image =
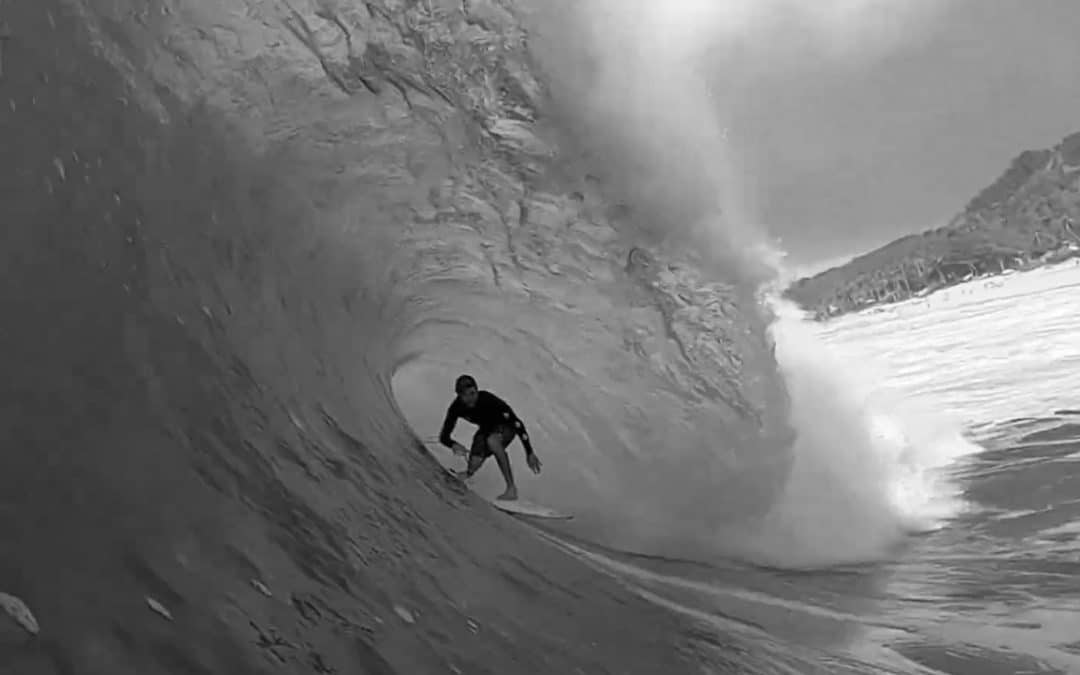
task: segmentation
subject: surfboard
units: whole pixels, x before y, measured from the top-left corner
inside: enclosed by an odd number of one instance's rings
[[[519,499],[511,501],[492,499],[487,500],[496,508],[507,513],[545,519],[568,520],[574,517],[570,514],[566,514],[551,508],[523,500]]]
[[[561,520],[567,520],[572,519],[574,515],[561,512],[555,509],[520,499],[511,501],[485,497],[478,495],[494,507],[506,513],[542,519]],[[443,467],[446,472],[468,487],[468,481],[451,468]]]

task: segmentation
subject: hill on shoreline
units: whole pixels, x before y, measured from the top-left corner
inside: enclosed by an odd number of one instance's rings
[[[976,278],[1001,274],[1010,270],[1029,269],[1080,255],[1080,132],[1067,137],[1054,148],[1021,152],[997,180],[978,194],[946,226],[903,237],[841,265],[795,282],[785,291],[785,295],[822,320],[877,305],[902,301]]]

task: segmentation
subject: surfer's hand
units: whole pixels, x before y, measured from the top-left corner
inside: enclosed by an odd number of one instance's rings
[[[539,474],[541,471],[542,465],[538,457],[533,453],[529,453],[526,457],[527,465],[535,474]]]
[[[459,443],[454,442],[452,447],[453,453],[457,456],[467,456],[469,453],[468,449]]]

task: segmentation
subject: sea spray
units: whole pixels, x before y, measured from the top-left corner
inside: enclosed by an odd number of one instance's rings
[[[859,375],[872,364],[852,362],[828,346],[802,311],[772,295],[768,300],[777,318],[769,330],[775,341],[778,365],[791,397],[791,423],[796,432],[791,470],[786,484],[773,508],[762,518],[725,533],[730,546],[756,561],[786,567],[809,567],[874,560],[889,556],[908,534],[937,527],[962,507],[956,492],[940,469],[953,459],[976,450],[949,421],[923,411],[918,413],[878,393],[874,379]]]

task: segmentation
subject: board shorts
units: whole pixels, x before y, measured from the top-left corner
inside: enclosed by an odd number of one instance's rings
[[[489,458],[493,454],[488,445],[487,440],[492,434],[499,434],[504,448],[508,447],[513,441],[516,436],[516,432],[513,426],[509,424],[502,424],[492,429],[481,429],[477,431],[473,438],[472,445],[470,451],[470,457],[477,457],[483,459]]]

